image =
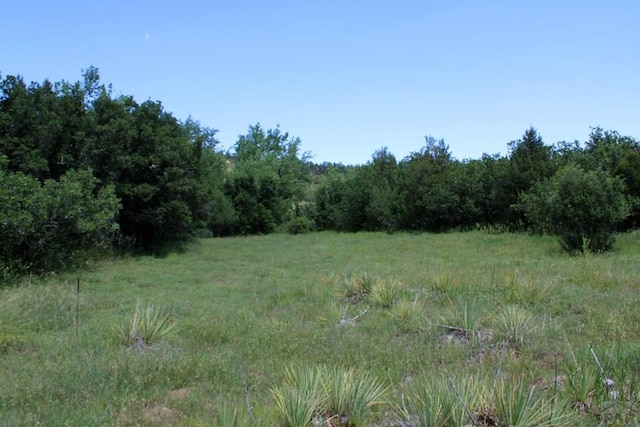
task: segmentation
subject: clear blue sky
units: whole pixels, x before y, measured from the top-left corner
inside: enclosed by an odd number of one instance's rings
[[[422,148],[426,134],[445,139],[456,159],[478,158],[484,153],[506,153],[507,142],[520,138],[529,125],[536,127],[546,143],[587,139],[591,126],[600,126],[640,139],[640,0],[528,1],[474,0],[363,1],[333,0],[212,1],[114,0],[5,1],[0,9],[0,69],[3,76],[21,74],[26,81],[80,81],[82,68],[99,67],[103,82],[112,84],[116,94],[132,95],[139,101],[158,100],[181,121],[190,116],[205,126],[217,129],[221,146],[230,148],[249,125],[260,122],[264,128],[279,127],[302,140],[302,151],[311,151],[316,162],[366,163],[378,148],[385,146],[399,159]]]

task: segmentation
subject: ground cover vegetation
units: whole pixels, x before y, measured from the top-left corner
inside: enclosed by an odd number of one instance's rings
[[[160,253],[191,237],[267,234],[278,231],[305,233],[313,230],[362,231],[422,231],[437,232],[478,228],[552,234],[558,236],[562,247],[570,253],[601,252],[613,248],[615,232],[636,229],[640,220],[640,142],[616,132],[593,128],[587,142],[560,142],[547,146],[534,128],[527,129],[521,138],[509,143],[507,156],[486,154],[479,159],[454,159],[445,142],[428,136],[421,149],[398,161],[387,148],[380,148],[365,165],[314,164],[310,154],[300,152],[301,140],[280,130],[251,125],[230,150],[219,149],[215,129],[205,127],[190,118],[181,122],[156,101],[138,102],[130,96],[117,94],[100,80],[99,69],[90,66],[78,82],[25,83],[20,76],[0,76],[0,271],[3,284],[29,273],[40,274],[83,265],[86,260],[120,249]]]
[[[640,423],[640,340],[637,284],[640,280],[638,232],[620,234],[614,249],[602,254],[573,256],[561,250],[553,236],[530,236],[523,233],[497,233],[489,229],[447,233],[316,232],[293,236],[285,234],[193,240],[182,253],[172,252],[163,257],[144,255],[115,258],[80,272],[22,278],[21,286],[0,288],[0,425],[111,425],[456,426],[572,426],[635,425]]]
[[[639,424],[637,270],[640,205],[640,142],[596,126],[586,141],[546,145],[534,127],[509,144],[506,156],[485,154],[481,159],[454,159],[444,141],[427,136],[423,148],[399,161],[383,147],[365,165],[315,164],[298,139],[281,130],[252,125],[227,152],[219,148],[215,131],[191,119],[179,121],[157,101],[139,102],[101,82],[98,69],[90,67],[79,82],[25,83],[20,76],[0,77],[0,366],[0,425],[205,425],[450,426],[618,425]]]

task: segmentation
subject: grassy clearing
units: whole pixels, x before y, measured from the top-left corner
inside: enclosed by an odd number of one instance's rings
[[[0,290],[0,425],[286,425],[281,407],[311,422],[307,414],[360,425],[423,425],[437,420],[442,425],[466,425],[483,420],[498,425],[506,420],[548,419],[559,425],[615,425],[639,423],[640,335],[639,324],[640,233],[619,236],[617,250],[600,256],[571,257],[560,253],[555,239],[477,232],[442,234],[344,234],[326,233],[199,240],[184,252],[160,258],[141,257],[105,263],[80,274],[81,292],[76,296],[76,276],[56,276],[27,281],[19,287]],[[163,323],[178,332],[146,344],[142,352],[128,348],[113,331],[125,324],[131,332],[132,316],[141,305],[159,309]],[[339,376],[357,384],[361,378],[385,389],[384,400],[351,418],[335,405],[331,411],[320,405],[330,394],[352,399],[355,392],[336,391]],[[309,390],[292,387],[292,372],[301,367],[324,376]],[[353,291],[365,281],[363,293],[353,298]]]

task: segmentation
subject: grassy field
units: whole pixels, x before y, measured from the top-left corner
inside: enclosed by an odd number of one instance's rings
[[[561,253],[554,238],[478,231],[465,233],[429,234],[324,233],[199,240],[181,252],[161,258],[141,257],[105,262],[79,274],[80,294],[76,292],[77,274],[28,279],[19,287],[0,290],[0,425],[275,425],[294,424],[292,412],[311,406],[311,415],[302,418],[323,425],[429,425],[639,425],[640,360],[640,233],[620,235],[614,252],[596,256],[572,257]],[[142,349],[126,348],[116,331],[131,322],[138,302],[170,315],[177,332]],[[342,412],[327,398],[344,384],[377,385],[379,393],[358,414],[355,405]],[[307,397],[303,378],[321,378]]]

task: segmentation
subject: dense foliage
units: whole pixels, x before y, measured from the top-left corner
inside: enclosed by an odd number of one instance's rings
[[[542,231],[560,235],[566,250],[575,251],[575,242],[590,239],[593,250],[610,249],[615,231],[637,227],[640,221],[640,144],[632,138],[594,127],[588,141],[545,145],[535,128],[526,130],[521,139],[508,143],[508,156],[484,154],[480,159],[455,160],[444,141],[429,136],[420,150],[399,161],[386,147],[375,152],[371,161],[363,165],[313,164],[308,154],[300,152],[301,140],[277,129],[263,129],[259,124],[249,127],[228,153],[217,148],[216,132],[190,119],[181,122],[156,101],[137,102],[132,96],[116,95],[101,82],[97,68],[85,69],[82,82],[26,83],[18,76],[0,77],[0,247],[3,273],[32,270],[45,271],[69,264],[74,259],[105,248],[124,247],[152,250],[192,236],[216,236],[271,233],[279,230],[300,234],[314,229],[394,231],[398,230],[441,231],[488,226],[500,229]],[[588,203],[569,202],[567,196],[588,198]],[[594,229],[605,234],[596,237]]]
[[[628,204],[624,197],[622,180],[601,170],[586,171],[581,167],[569,162],[550,179],[538,182],[532,191],[523,195],[522,200],[534,225],[541,231],[546,231],[560,236],[563,248],[570,253],[582,252],[586,249],[596,252],[606,251],[612,247],[616,228],[628,215]]]

